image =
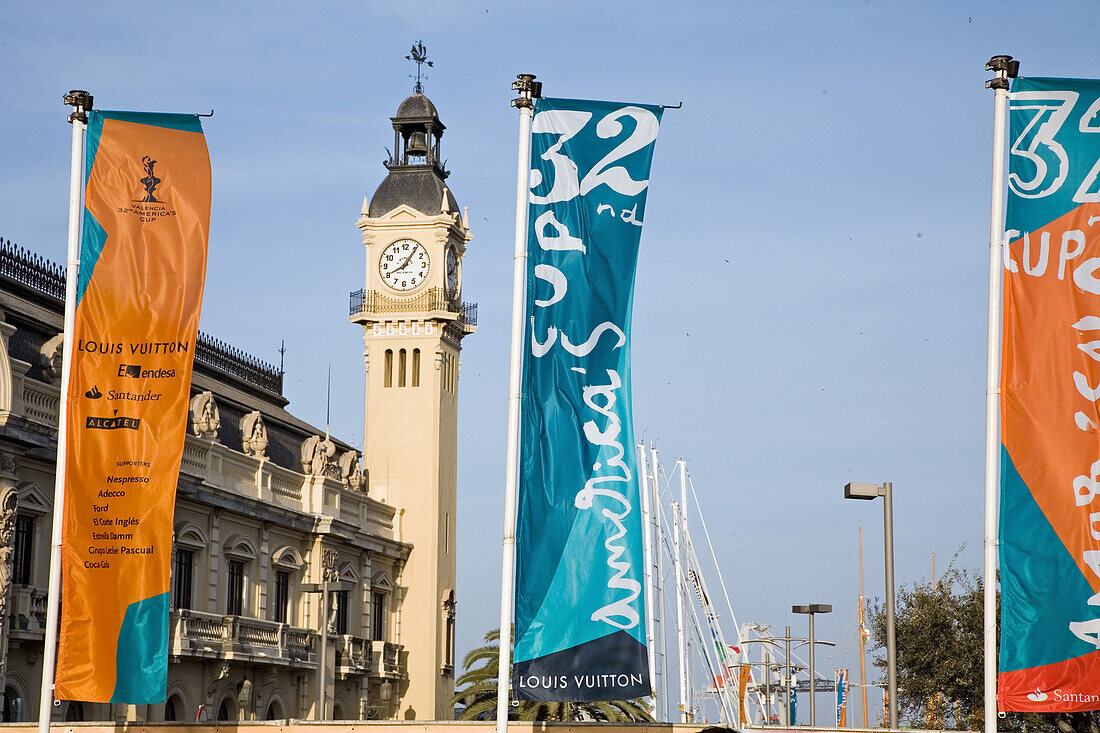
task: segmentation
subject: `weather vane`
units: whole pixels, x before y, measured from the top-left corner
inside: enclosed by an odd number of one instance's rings
[[[433,67],[433,62],[428,60],[426,49],[422,41],[419,41],[411,47],[410,55],[406,55],[406,59],[413,61],[417,64],[416,83],[413,91],[418,94],[423,92],[422,79],[422,66],[426,64],[429,67]]]

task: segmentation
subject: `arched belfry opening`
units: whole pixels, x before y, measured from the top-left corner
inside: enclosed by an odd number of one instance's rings
[[[439,119],[437,110],[429,98],[422,93],[418,92],[405,99],[399,107],[396,116],[391,119],[395,133],[394,144],[394,152],[386,163],[388,169],[409,166],[427,166],[435,169],[443,179],[450,174],[443,168],[440,156],[441,140],[445,127]]]

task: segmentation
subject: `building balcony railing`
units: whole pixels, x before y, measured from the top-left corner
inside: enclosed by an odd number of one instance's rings
[[[442,312],[455,315],[462,327],[477,327],[477,303],[461,303],[452,298],[444,288],[431,288],[414,297],[401,299],[392,297],[379,291],[367,291],[363,289],[350,293],[349,315],[353,317],[366,315],[398,313]]]
[[[11,631],[15,634],[39,638],[43,637],[46,624],[47,606],[47,589],[30,585],[12,584],[9,605],[9,619]]]
[[[314,650],[317,634],[310,630],[265,620],[236,616],[225,616],[184,609],[171,612],[170,622],[171,653],[180,656],[213,657],[229,660],[236,659],[279,665],[299,664],[316,665]]]
[[[377,678],[402,679],[407,677],[407,672],[403,645],[381,641],[371,641],[371,653],[370,676]]]
[[[346,677],[350,675],[366,675],[370,673],[372,659],[371,648],[371,642],[359,637],[348,635],[341,635],[336,637],[336,652],[335,663],[336,673],[341,677]]]

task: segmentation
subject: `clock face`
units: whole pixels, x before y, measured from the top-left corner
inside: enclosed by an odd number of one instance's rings
[[[457,291],[458,275],[458,262],[456,253],[452,247],[448,247],[446,255],[446,284],[448,292],[453,294]]]
[[[390,243],[381,253],[378,266],[381,279],[389,287],[400,292],[407,292],[417,287],[427,279],[430,269],[430,260],[426,247],[415,241],[408,238]]]

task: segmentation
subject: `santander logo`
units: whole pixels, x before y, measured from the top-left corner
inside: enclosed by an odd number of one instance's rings
[[[1043,702],[1048,699],[1048,695],[1044,692],[1037,688],[1035,692],[1027,695],[1028,699],[1034,702]]]

